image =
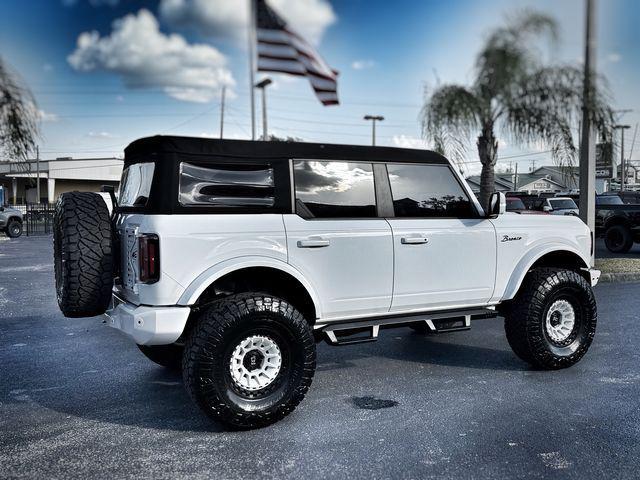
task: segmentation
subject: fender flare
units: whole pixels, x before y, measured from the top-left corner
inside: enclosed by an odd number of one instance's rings
[[[233,258],[217,264],[210,267],[200,274],[185,290],[176,304],[186,306],[194,304],[205,290],[218,279],[230,273],[247,268],[256,267],[272,268],[283,272],[290,275],[300,282],[310,296],[313,302],[317,317],[322,319],[321,303],[314,287],[298,270],[286,262],[269,257],[255,256],[244,256]]]
[[[547,245],[532,249],[523,256],[514,269],[508,282],[502,297],[502,301],[513,299],[523,283],[525,277],[533,265],[545,255],[556,252],[565,252],[573,254],[582,260],[583,264],[583,268],[589,268],[590,259],[586,259],[580,251],[568,245],[561,244],[551,246]]]

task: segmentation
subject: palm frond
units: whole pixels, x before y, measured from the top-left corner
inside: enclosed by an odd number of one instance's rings
[[[508,99],[505,108],[505,113],[500,126],[514,142],[523,145],[530,145],[541,140],[548,145],[557,164],[561,166],[570,166],[575,163],[576,149],[572,133],[572,127],[578,124],[581,119],[583,104],[583,84],[582,73],[577,67],[548,67],[537,70],[524,77],[513,87],[514,95]],[[613,116],[608,103],[608,91],[602,81],[599,87],[592,94],[590,110],[593,124],[603,133],[610,131]]]
[[[421,113],[423,137],[433,142],[436,150],[448,156],[455,161],[460,161],[464,156],[466,150],[464,140],[472,137],[481,124],[483,111],[483,107],[473,92],[461,86],[455,85],[445,85],[436,89],[424,106]]]
[[[33,151],[38,133],[38,111],[35,105],[35,101],[29,91],[21,86],[16,76],[0,58],[0,154],[10,161],[26,161],[29,152]]]
[[[477,77],[475,83],[475,89],[480,92],[482,97],[508,97],[512,94],[510,86],[533,68],[537,68],[539,55],[534,47],[536,38],[547,38],[554,42],[558,36],[558,27],[556,21],[548,15],[531,10],[522,10],[516,15],[510,18],[506,26],[494,30],[478,55],[476,62]]]

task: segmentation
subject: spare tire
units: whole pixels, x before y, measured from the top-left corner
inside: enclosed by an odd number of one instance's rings
[[[72,192],[62,194],[57,201],[54,217],[54,264],[57,300],[62,313],[69,318],[87,317],[99,315],[106,311],[111,300],[114,267],[113,256],[112,227],[109,213],[106,203],[99,194],[88,192]]]

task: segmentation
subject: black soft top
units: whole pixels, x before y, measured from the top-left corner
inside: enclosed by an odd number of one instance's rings
[[[443,155],[427,150],[349,145],[310,143],[298,142],[227,140],[174,136],[154,136],[140,139],[133,142],[125,149],[125,164],[139,161],[140,157],[148,157],[153,154],[171,153],[178,154],[255,159],[284,158],[334,159],[338,160],[400,162],[405,163],[412,162],[438,164],[449,164]],[[206,162],[206,157],[201,159]]]

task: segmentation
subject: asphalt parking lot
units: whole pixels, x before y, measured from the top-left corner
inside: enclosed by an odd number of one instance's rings
[[[605,284],[596,289],[600,312],[597,339],[583,361],[568,370],[549,372],[532,370],[510,352],[500,320],[477,321],[471,331],[424,338],[405,329],[383,331],[377,343],[346,347],[319,345],[317,374],[307,398],[293,414],[274,426],[250,432],[225,432],[205,418],[192,404],[181,384],[181,379],[146,360],[130,341],[97,319],[64,319],[55,305],[50,237],[0,241],[0,477],[74,478],[143,476],[149,478],[364,478],[637,478],[640,460],[640,324],[640,284]]]

